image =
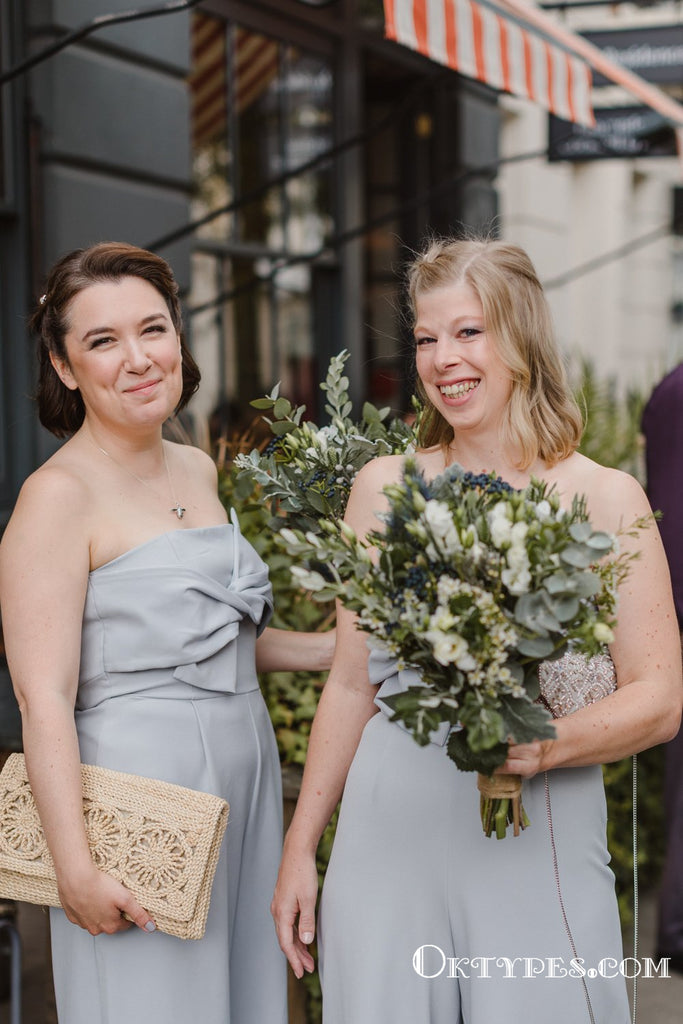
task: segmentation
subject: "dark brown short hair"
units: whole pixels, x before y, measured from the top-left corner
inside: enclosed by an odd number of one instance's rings
[[[41,423],[59,438],[69,436],[79,429],[84,420],[85,410],[79,390],[69,390],[59,378],[50,360],[50,353],[68,364],[65,337],[69,329],[68,313],[71,302],[81,291],[95,283],[116,282],[125,277],[137,277],[150,283],[165,300],[174,327],[180,338],[182,362],[182,394],[175,413],[184,407],[199,386],[200,372],[185,342],[178,285],[167,262],[156,254],[126,243],[104,242],[68,253],[58,261],[49,273],[45,293],[29,322],[30,329],[39,336],[39,376],[36,396]]]

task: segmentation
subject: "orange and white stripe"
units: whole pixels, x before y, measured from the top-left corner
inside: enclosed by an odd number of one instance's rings
[[[192,70],[189,78],[192,114],[193,141],[196,148],[216,141],[227,134],[227,57],[225,23],[220,19],[195,11],[192,17]]]
[[[421,53],[442,64],[492,87],[533,101],[561,118],[588,126],[595,124],[591,103],[591,70],[586,62],[550,42],[536,31],[528,31],[509,17],[473,0],[384,0],[386,36]]]

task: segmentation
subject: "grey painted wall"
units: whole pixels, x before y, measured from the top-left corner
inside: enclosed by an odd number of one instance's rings
[[[42,213],[37,242],[41,247],[41,262],[45,268],[67,250],[105,239],[126,240],[143,246],[189,220],[190,158],[189,100],[185,80],[189,67],[189,13],[181,12],[100,30],[37,67],[30,76],[31,109],[39,125],[42,190]],[[81,26],[98,15],[131,9],[130,0],[42,0],[28,3],[31,49],[39,48],[63,32]],[[164,251],[184,288],[189,282],[189,244],[183,242]]]

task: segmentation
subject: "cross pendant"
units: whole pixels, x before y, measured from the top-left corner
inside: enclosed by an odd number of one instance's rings
[[[175,514],[178,519],[182,519],[185,513],[186,509],[178,503],[178,504],[169,510]]]

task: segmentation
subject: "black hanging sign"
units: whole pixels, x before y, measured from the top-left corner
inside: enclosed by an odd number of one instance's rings
[[[589,128],[562,120],[550,114],[549,119],[549,134],[548,157],[551,161],[567,160],[572,161],[633,157],[673,156],[677,153],[674,130],[656,112],[646,106],[633,106],[614,108],[594,108],[596,127]]]
[[[611,59],[650,82],[663,84],[670,83],[683,83],[683,23],[671,26],[662,26],[606,31],[582,32],[581,36],[599,48]],[[595,70],[593,76],[593,86],[614,84]]]

